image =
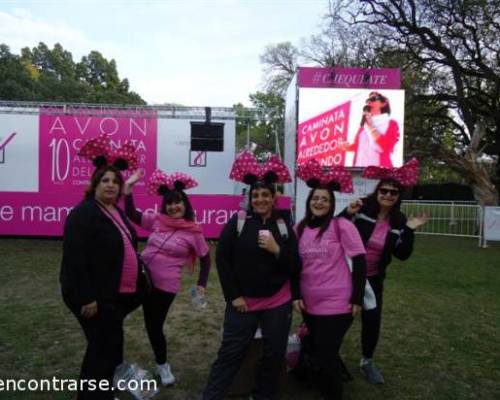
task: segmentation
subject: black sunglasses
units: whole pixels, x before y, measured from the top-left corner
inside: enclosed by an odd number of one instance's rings
[[[400,191],[396,189],[392,189],[380,188],[378,189],[380,194],[385,195],[389,194],[392,196],[398,196],[400,193]]]
[[[385,101],[385,98],[383,96],[377,95],[375,96],[369,97],[367,101],[369,102],[380,101]]]

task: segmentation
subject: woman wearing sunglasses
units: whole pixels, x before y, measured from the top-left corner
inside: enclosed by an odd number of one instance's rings
[[[354,151],[353,167],[365,167],[369,165],[376,165],[386,167],[392,167],[391,155],[400,136],[398,123],[390,117],[391,110],[388,98],[377,92],[371,92],[363,109],[363,114],[358,131],[352,144],[345,143],[342,148],[346,151]]]
[[[402,192],[404,188],[415,185],[418,178],[418,161],[414,158],[402,167],[389,169],[385,168],[369,167],[363,171],[362,176],[371,179],[380,179],[373,193],[367,197],[353,201],[340,215],[351,218],[359,232],[366,250],[367,272],[367,278],[375,294],[377,307],[371,310],[362,310],[362,324],[361,339],[363,356],[360,363],[360,370],[371,384],[381,384],[385,382],[383,376],[373,362],[373,357],[378,341],[380,331],[383,300],[383,285],[387,268],[391,261],[393,256],[401,260],[407,260],[413,252],[414,230],[426,223],[427,219],[425,215],[407,218],[400,210]]]

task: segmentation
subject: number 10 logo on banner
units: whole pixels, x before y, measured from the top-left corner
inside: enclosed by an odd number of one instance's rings
[[[50,141],[49,146],[51,154],[50,156],[51,162],[50,170],[52,182],[57,183],[64,182],[68,178],[70,170],[71,155],[69,145],[67,139],[63,138],[55,138]]]
[[[119,149],[129,140],[135,147],[137,152],[139,167],[144,169],[148,175],[156,168],[157,140],[157,118],[140,114],[136,117],[107,117],[87,115],[52,115],[46,114],[42,111],[39,118],[39,184],[40,192],[65,194],[72,193],[82,193],[88,184],[95,169],[90,161],[78,156],[78,152],[87,141],[101,134],[109,134],[111,149]],[[145,193],[145,184],[138,188],[138,194]],[[125,180],[130,172],[123,172]]]

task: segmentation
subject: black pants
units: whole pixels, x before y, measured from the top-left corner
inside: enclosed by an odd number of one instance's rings
[[[123,346],[124,342],[123,331],[123,322],[126,316],[140,305],[140,300],[136,295],[122,294],[112,303],[97,303],[98,311],[94,317],[86,318],[80,316],[77,308],[67,302],[68,307],[72,310],[83,330],[87,341],[87,346],[81,367],[80,380],[92,380],[96,385],[97,389],[100,381],[108,382],[108,387],[112,388],[115,368],[123,362]],[[114,396],[111,390],[93,390],[92,386],[86,384],[82,391],[78,391],[77,400],[113,400]]]
[[[361,337],[363,357],[368,358],[372,358],[378,342],[380,332],[383,300],[383,278],[379,275],[367,278],[373,289],[376,298],[377,306],[374,310],[362,310],[362,324]]]
[[[347,314],[329,315],[320,316],[316,315],[304,314],[304,320],[310,332],[312,347],[312,352],[319,368],[319,375],[318,380],[319,386],[322,396],[325,400],[341,400],[343,393],[343,384],[341,374],[341,366],[342,362],[339,355],[339,350],[345,335],[353,321],[352,313]]]
[[[251,340],[259,324],[262,331],[263,341],[263,353],[257,377],[256,387],[253,392],[254,400],[273,399],[277,393],[282,364],[286,351],[291,320],[291,304],[287,303],[281,306],[267,310],[252,312],[238,312],[232,305],[227,303],[225,313],[223,338],[216,360],[212,366],[206,387],[203,394],[203,400],[223,400],[226,391],[232,382],[241,365]]]
[[[163,328],[166,317],[170,307],[176,295],[175,293],[168,292],[155,288],[154,287],[152,293],[144,299],[143,304],[144,319],[147,332],[155,357],[156,363],[160,365],[164,364],[167,360],[167,344]]]

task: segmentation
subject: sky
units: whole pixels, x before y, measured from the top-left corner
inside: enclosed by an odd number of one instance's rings
[[[150,104],[176,103],[191,106],[230,107],[238,102],[249,106],[248,94],[263,89],[264,76],[259,57],[268,45],[286,41],[299,45],[300,41],[320,32],[322,18],[327,11],[328,0],[107,0],[0,0],[0,43],[8,44],[12,53],[19,54],[22,47],[34,47],[42,41],[51,48],[57,42],[71,52],[75,61],[97,49],[106,59],[116,59],[120,78],[128,78],[131,88]]]

